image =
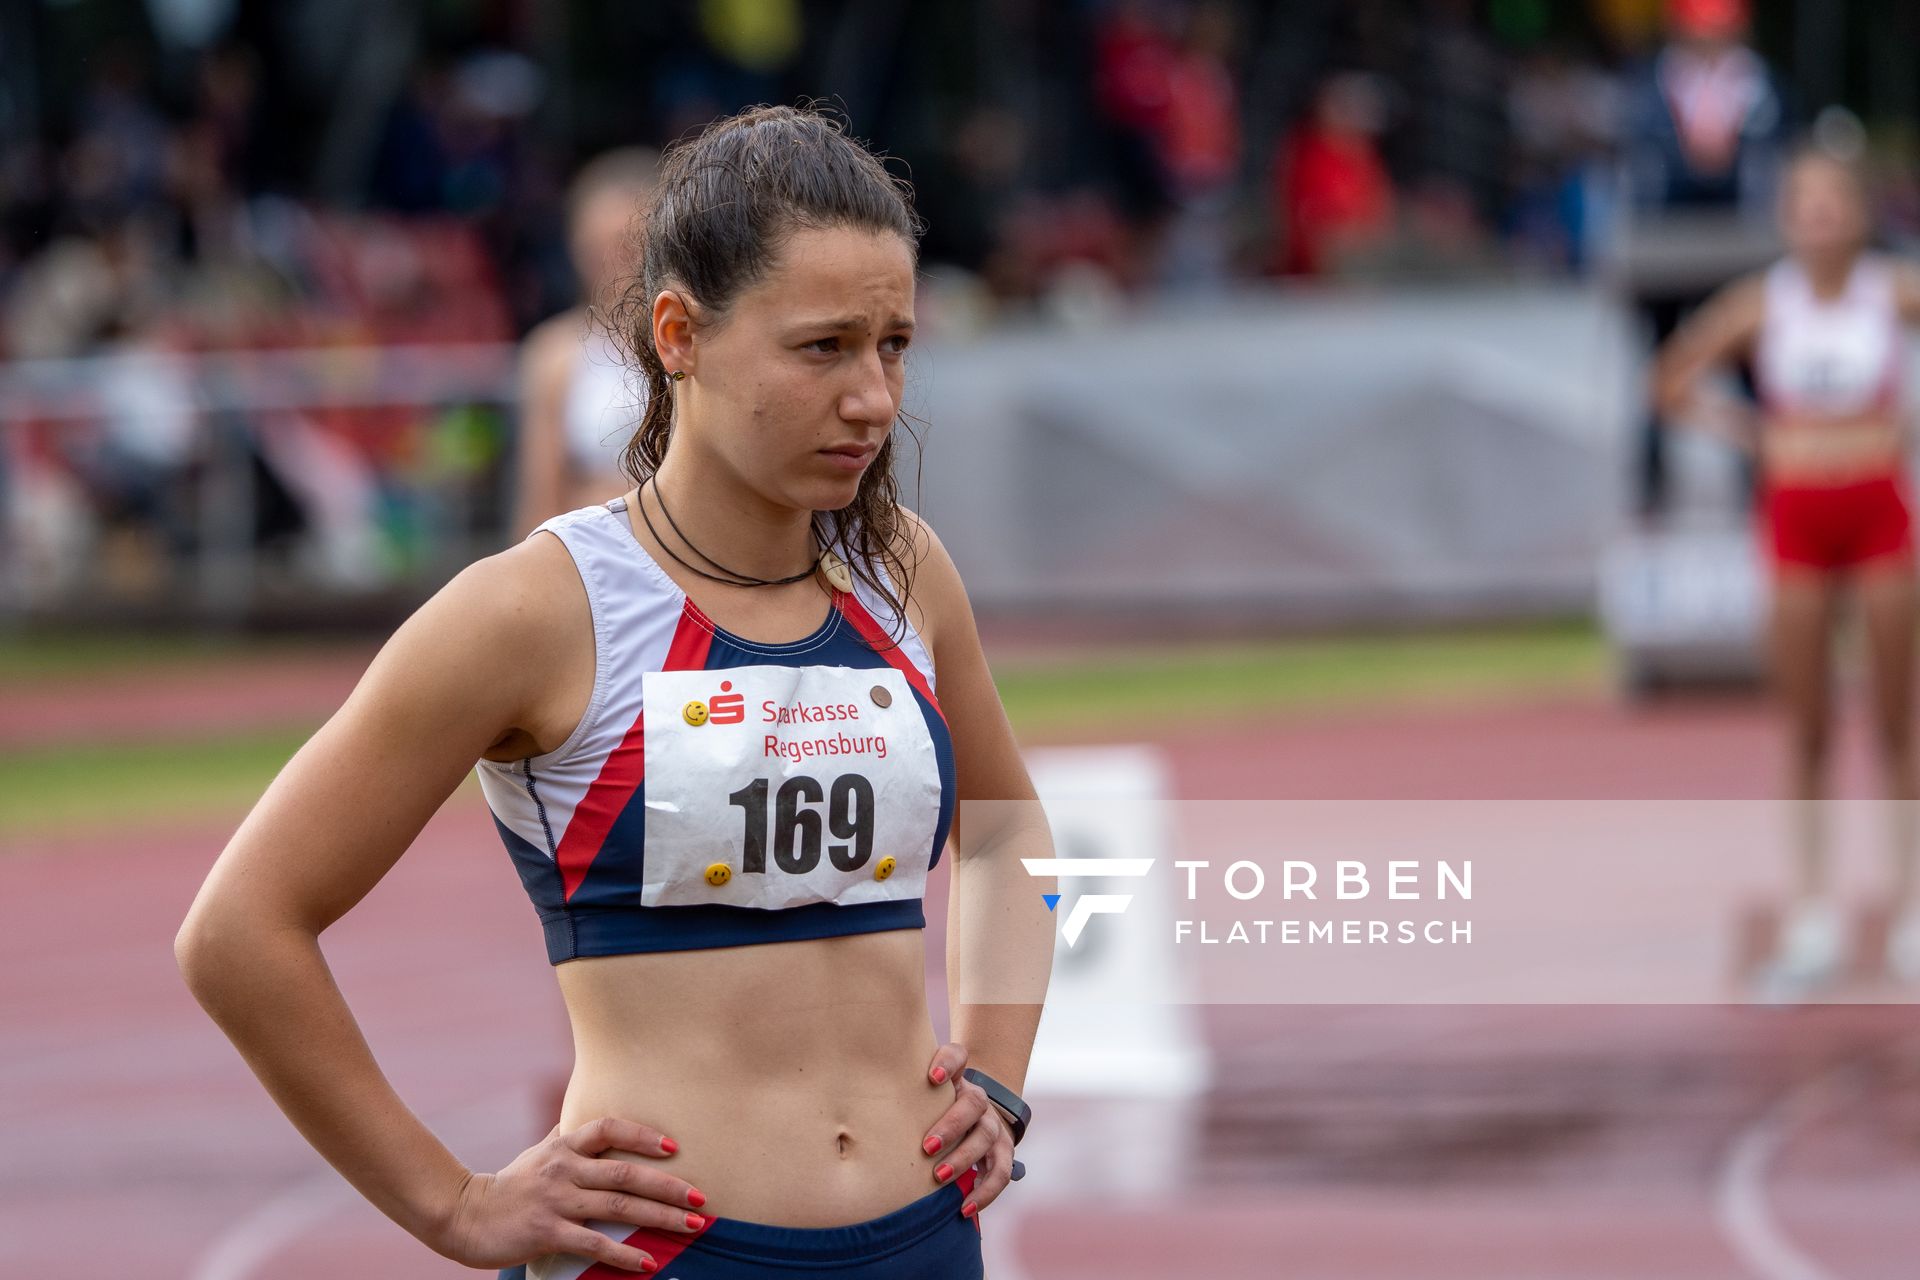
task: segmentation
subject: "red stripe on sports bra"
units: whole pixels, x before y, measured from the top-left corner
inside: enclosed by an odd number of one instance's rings
[[[856,597],[851,592],[837,591],[834,596],[834,603],[867,643],[891,665],[903,673],[911,686],[924,698],[945,721],[944,712],[926,679]]]
[[[586,875],[611,829],[644,780],[644,708],[607,760],[575,810],[555,854],[561,874],[564,898],[570,900]],[[705,668],[712,632],[702,621],[690,599],[685,602],[662,670],[689,670]]]

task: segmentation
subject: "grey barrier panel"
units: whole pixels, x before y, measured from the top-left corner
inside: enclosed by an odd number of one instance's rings
[[[1461,291],[1268,297],[1143,318],[1087,332],[1013,331],[924,351],[909,388],[909,407],[932,422],[922,478],[922,507],[963,569],[977,606],[1012,612],[1046,607],[1229,610],[1259,614],[1508,613],[1586,606],[1600,549],[1624,506],[1624,447],[1637,412],[1641,358],[1626,310],[1597,289],[1504,287]]]

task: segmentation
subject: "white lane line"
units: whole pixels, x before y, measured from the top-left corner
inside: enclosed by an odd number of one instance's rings
[[[224,1231],[186,1272],[191,1280],[246,1280],[290,1244],[351,1203],[357,1192],[329,1167],[324,1173],[312,1175],[298,1182]]]
[[[1752,1272],[1763,1280],[1835,1280],[1835,1275],[1794,1245],[1775,1220],[1764,1187],[1771,1164],[1795,1131],[1819,1115],[1860,1092],[1865,1079],[1860,1062],[1845,1063],[1787,1092],[1735,1139],[1715,1181],[1715,1216],[1724,1237]]]
[[[248,1280],[295,1241],[360,1198],[358,1191],[330,1167],[301,1179],[217,1235],[186,1273],[190,1280]],[[450,1130],[463,1141],[467,1127],[485,1125],[507,1115],[517,1124],[527,1122],[528,1088],[523,1084],[445,1115],[431,1126],[444,1140]]]

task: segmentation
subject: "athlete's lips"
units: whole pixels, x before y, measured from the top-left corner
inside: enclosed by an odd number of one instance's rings
[[[846,444],[825,449],[818,451],[838,465],[850,470],[857,470],[865,467],[878,451],[878,444]]]

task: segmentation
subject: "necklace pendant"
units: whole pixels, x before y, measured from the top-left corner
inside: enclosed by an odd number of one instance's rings
[[[836,590],[849,593],[853,587],[853,576],[847,563],[832,550],[824,550],[818,563],[819,571]]]

